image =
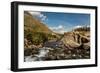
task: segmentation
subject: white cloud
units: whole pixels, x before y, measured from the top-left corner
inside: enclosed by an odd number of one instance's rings
[[[30,11],[29,12],[32,16],[37,17],[41,19],[43,21],[47,19],[47,16],[46,16],[40,12],[36,12]]]
[[[63,26],[61,25],[58,26],[59,29],[63,29]]]
[[[40,19],[43,21],[45,21],[47,18],[47,16],[44,16]]]
[[[63,29],[63,27],[64,26],[60,25],[56,27],[49,27],[54,30],[60,29]]]
[[[50,29],[57,33],[59,33],[63,34],[65,32],[64,27],[63,25],[60,25],[56,27],[50,27]]]
[[[90,27],[90,25],[85,26],[88,27]]]
[[[73,27],[76,28],[80,28],[84,26],[76,25],[78,26]]]
[[[37,12],[29,11],[30,14],[34,16],[38,16],[41,17],[42,16],[40,12]]]

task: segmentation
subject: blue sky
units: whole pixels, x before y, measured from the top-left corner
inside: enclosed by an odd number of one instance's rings
[[[44,23],[52,30],[56,32],[60,32],[61,30],[61,33],[66,32],[71,30],[75,27],[80,26],[89,26],[90,24],[90,14],[86,14],[72,13],[63,13],[49,12],[29,12],[34,16],[38,16],[39,19]]]

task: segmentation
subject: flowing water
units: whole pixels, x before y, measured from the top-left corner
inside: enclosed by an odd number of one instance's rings
[[[39,61],[43,61],[43,60],[48,52],[49,52],[49,48],[43,47],[44,48],[39,48],[39,53],[35,55],[34,54],[34,58],[33,55],[27,56],[25,56],[25,62],[26,62]]]

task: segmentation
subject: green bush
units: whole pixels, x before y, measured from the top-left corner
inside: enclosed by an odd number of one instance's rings
[[[47,41],[47,38],[45,34],[41,32],[35,32],[32,37],[32,43],[36,45],[38,45]]]
[[[37,45],[47,42],[45,41],[53,40],[57,39],[57,36],[55,35],[49,34],[51,33],[38,32],[34,32],[29,29],[25,30],[27,29],[24,29],[24,38],[25,38],[29,41],[27,42],[31,42],[31,44]]]
[[[28,38],[26,39],[32,43],[32,44],[37,45],[38,45],[47,41],[48,39],[46,36],[46,34],[42,32],[26,32],[28,33],[24,33],[25,38]]]

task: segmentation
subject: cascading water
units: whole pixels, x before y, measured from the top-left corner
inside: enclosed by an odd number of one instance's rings
[[[28,56],[25,56],[25,62],[26,62],[39,61],[43,61],[43,60],[48,52],[49,52],[49,49],[45,47],[41,48],[39,48],[39,53],[35,55],[34,54],[34,58],[32,55]]]

